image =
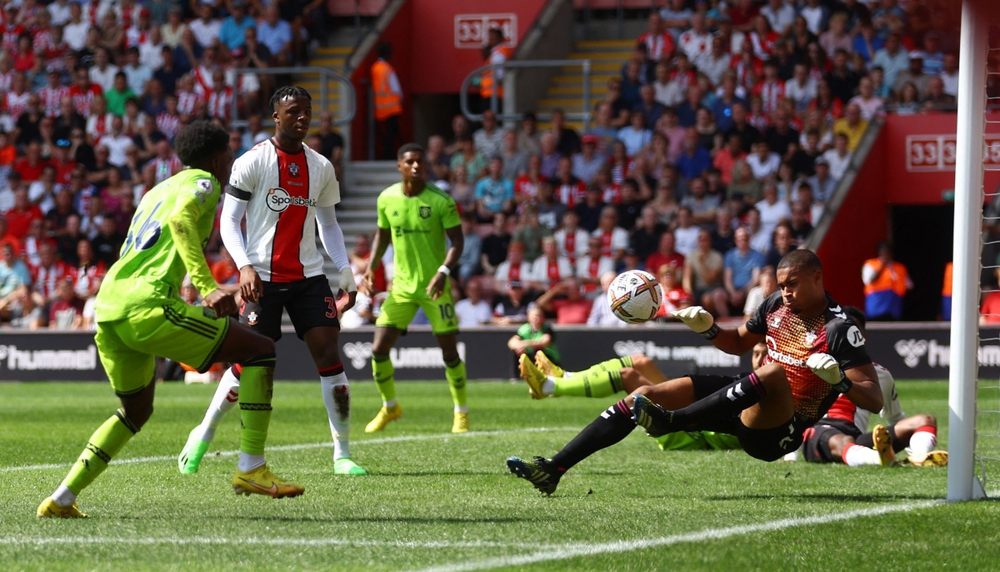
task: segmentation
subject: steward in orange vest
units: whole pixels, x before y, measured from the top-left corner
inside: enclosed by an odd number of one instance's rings
[[[489,42],[483,49],[485,65],[505,63],[513,54],[513,49],[504,42],[505,38],[502,31],[498,28],[492,28],[489,32]],[[484,101],[484,109],[489,107],[495,83],[498,100],[503,98],[503,69],[498,69],[495,78],[491,69],[487,69],[481,74],[480,95]]]
[[[395,158],[395,151],[397,140],[399,136],[399,118],[402,113],[402,90],[394,68],[387,62],[391,55],[391,44],[383,43],[378,46],[378,60],[371,66],[371,78],[374,95],[374,115],[378,129],[377,134],[382,144],[382,159],[391,160]]]
[[[864,264],[862,271],[862,277],[865,285],[866,313],[870,319],[897,320],[902,318],[903,297],[913,286],[905,266],[892,260],[893,251],[891,244],[887,242],[881,242],[878,248],[879,257],[867,260]]]

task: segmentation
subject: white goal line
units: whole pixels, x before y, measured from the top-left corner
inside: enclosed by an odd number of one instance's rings
[[[351,441],[351,445],[356,447],[361,446],[411,441],[446,440],[453,438],[464,438],[483,437],[529,433],[579,431],[579,428],[546,428],[542,427],[511,430],[477,431],[455,434],[450,433],[422,435],[409,435]],[[17,466],[0,467],[0,473],[67,468],[73,466],[72,462],[49,464],[37,464]],[[112,460],[111,465],[119,465],[171,461],[176,461],[177,455],[172,456],[157,456],[116,459]],[[332,447],[332,442],[325,442],[267,447],[267,452],[306,450],[310,449]],[[217,456],[226,457],[237,456],[240,451],[234,450],[206,454],[206,457]]]
[[[929,500],[911,503],[884,505],[860,510],[807,517],[783,519],[755,524],[713,529],[656,538],[617,541],[606,543],[584,543],[563,545],[559,548],[542,550],[523,555],[509,556],[448,564],[423,569],[419,572],[459,572],[521,566],[542,562],[613,553],[620,553],[684,543],[694,543],[721,539],[760,532],[766,532],[811,525],[817,525],[900,512],[906,512],[945,504],[943,500]]]

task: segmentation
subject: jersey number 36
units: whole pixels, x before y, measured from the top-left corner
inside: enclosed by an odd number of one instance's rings
[[[120,257],[124,257],[131,249],[134,246],[137,251],[142,251],[151,247],[156,244],[161,234],[161,221],[152,219],[153,217],[162,204],[162,201],[155,204],[138,229],[135,228],[135,222],[131,226],[128,234],[123,244]],[[134,221],[137,221],[142,217],[144,213],[140,212],[135,215]]]

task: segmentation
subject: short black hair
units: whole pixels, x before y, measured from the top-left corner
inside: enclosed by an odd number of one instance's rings
[[[280,87],[275,91],[270,99],[269,104],[273,110],[279,102],[286,97],[295,98],[303,97],[310,101],[311,101],[311,96],[306,89],[295,85],[293,85]]]
[[[219,126],[207,120],[198,120],[181,129],[175,139],[176,152],[182,163],[187,166],[196,167],[207,165],[217,154],[228,149],[229,135],[227,131]]]
[[[406,153],[415,152],[423,154],[425,153],[425,149],[420,145],[416,143],[406,143],[399,148],[397,152],[397,160],[401,160]]]
[[[822,265],[820,259],[813,251],[805,249],[798,249],[790,252],[781,259],[776,270],[788,269],[792,270],[809,271],[822,271]]]
[[[858,308],[854,306],[845,306],[843,310],[851,319],[854,323],[862,328],[866,328],[866,317],[863,311]]]

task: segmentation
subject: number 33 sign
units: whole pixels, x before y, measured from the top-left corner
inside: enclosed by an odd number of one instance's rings
[[[489,29],[498,28],[502,30],[509,45],[516,45],[517,37],[517,15],[512,13],[507,14],[459,14],[455,16],[455,25],[454,29],[455,41],[455,47],[461,49],[479,49],[487,43]]]

